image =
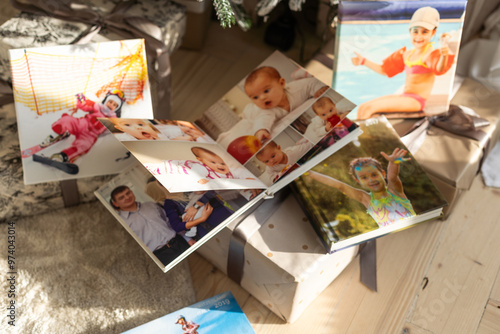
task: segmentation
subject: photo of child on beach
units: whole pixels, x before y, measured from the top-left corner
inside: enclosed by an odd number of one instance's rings
[[[417,162],[413,158],[390,125],[385,117],[378,117],[359,123],[363,133],[357,140],[350,143],[299,178],[294,185],[300,199],[306,203],[314,225],[333,241],[345,240],[364,233],[382,228],[393,228],[418,215],[447,205],[444,199]]]
[[[387,1],[382,3],[375,1],[363,1],[360,8],[360,1],[344,1],[339,8],[339,26],[337,30],[338,43],[335,53],[333,88],[351,98],[358,106],[349,117],[362,120],[382,114],[389,118],[411,118],[447,112],[454,78],[466,1],[453,1]]]

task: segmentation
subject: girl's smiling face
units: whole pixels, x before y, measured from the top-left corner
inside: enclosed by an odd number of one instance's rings
[[[410,29],[410,35],[411,41],[415,48],[422,48],[428,45],[430,42],[436,31],[437,30],[432,30],[432,31],[422,27],[416,26],[411,28]]]
[[[380,192],[386,190],[385,174],[375,167],[376,166],[369,165],[365,166],[361,166],[355,167],[355,173],[357,181],[361,186],[363,188],[368,191],[375,192]]]
[[[158,139],[158,135],[148,122],[142,120],[136,119],[119,119],[117,124],[115,124],[115,128],[121,131],[129,134],[139,140],[154,140]]]

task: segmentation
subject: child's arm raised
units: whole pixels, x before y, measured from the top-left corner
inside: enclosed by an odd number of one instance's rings
[[[368,208],[370,201],[370,195],[364,191],[353,187],[345,183],[333,178],[313,171],[310,171],[306,174],[313,179],[326,185],[337,189],[343,193],[344,195],[361,203]]]
[[[403,157],[409,152],[406,149],[395,148],[391,155],[386,154],[385,152],[381,152],[381,155],[389,162],[387,170],[387,175],[388,189],[402,197],[406,198],[404,192],[403,185],[399,177],[399,172],[400,166],[399,168],[400,162],[410,160]]]
[[[363,65],[369,68],[377,73],[382,75],[386,75],[386,74],[383,70],[381,65],[373,62],[369,60],[357,52],[353,52],[357,55],[351,59],[353,65],[357,66],[361,66]]]

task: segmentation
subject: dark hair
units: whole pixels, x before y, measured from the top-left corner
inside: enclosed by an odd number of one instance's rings
[[[114,199],[115,201],[115,196],[120,193],[128,189],[129,189],[129,187],[124,185],[117,186],[119,187],[114,188],[110,195],[110,204],[111,204],[113,208],[117,209],[117,210],[121,208],[115,206],[113,203]]]
[[[349,171],[352,176],[355,180],[358,180],[355,170],[358,167],[375,166],[381,173],[385,172],[380,162],[377,160],[373,158],[369,157],[364,157],[360,158],[357,158],[352,160],[349,165]]]

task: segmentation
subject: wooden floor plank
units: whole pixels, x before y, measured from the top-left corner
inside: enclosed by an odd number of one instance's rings
[[[496,301],[492,301],[490,300],[487,305],[479,327],[477,333],[478,334],[496,334],[500,333],[500,303]]]
[[[500,234],[500,225],[497,218],[500,214],[500,196],[484,186],[480,178],[476,178],[470,190],[463,196],[450,217],[450,224],[433,260],[428,274],[429,282],[428,287],[420,292],[411,322],[434,333],[471,333],[476,330],[482,315],[484,306],[488,300],[500,266],[500,244],[497,239]]]

